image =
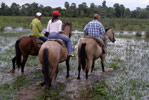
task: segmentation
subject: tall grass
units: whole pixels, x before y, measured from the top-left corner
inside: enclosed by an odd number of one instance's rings
[[[121,18],[104,18],[102,19],[101,17],[101,21],[105,28],[110,27],[111,27],[118,31],[124,31],[122,30],[129,31],[148,31],[149,29],[149,19],[137,19],[127,18],[129,19],[123,18],[125,19]],[[29,26],[31,22],[34,17],[32,16],[28,17],[30,16],[0,16],[0,27],[4,27],[8,26],[15,27],[22,27],[29,28]],[[63,22],[70,21],[71,21],[73,25],[73,29],[83,30],[83,28],[88,22],[92,20],[92,18],[68,18],[60,17],[60,18]],[[41,21],[43,25],[43,27],[46,27],[49,19],[51,19],[51,17],[42,17]]]

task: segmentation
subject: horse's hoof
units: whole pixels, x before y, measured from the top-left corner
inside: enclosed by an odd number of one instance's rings
[[[80,80],[82,78],[79,77],[76,79]]]
[[[9,70],[5,72],[7,73],[15,73],[15,70],[11,69],[13,70]]]
[[[37,82],[36,85],[39,85],[43,87],[45,84],[45,82],[43,81],[39,81],[41,82]]]
[[[67,75],[66,78],[69,78],[69,75]]]

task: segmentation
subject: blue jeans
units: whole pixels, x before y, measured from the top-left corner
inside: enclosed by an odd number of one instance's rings
[[[70,39],[69,38],[58,33],[50,33],[48,37],[50,39],[54,38],[55,39],[62,39],[65,43],[66,41],[67,47],[68,52],[72,52],[73,51],[72,47],[72,43]]]
[[[48,38],[44,36],[43,36],[38,39],[40,39],[45,42],[46,40],[47,42]]]

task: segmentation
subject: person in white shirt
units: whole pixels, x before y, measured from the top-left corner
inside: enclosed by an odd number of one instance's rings
[[[49,20],[47,27],[47,31],[49,34],[48,38],[53,39],[51,38],[57,39],[61,39],[66,42],[67,46],[68,54],[68,56],[73,57],[74,56],[73,53],[72,44],[71,40],[67,37],[63,35],[60,34],[61,31],[62,33],[62,22],[59,18],[60,15],[59,11],[53,11],[52,14],[52,18],[53,19]]]

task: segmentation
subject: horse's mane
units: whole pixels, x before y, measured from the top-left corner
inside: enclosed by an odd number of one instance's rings
[[[65,22],[62,28],[63,31],[64,29],[68,24],[72,29],[72,23],[70,22]]]
[[[108,28],[106,28],[105,31],[106,32],[110,29],[112,29],[110,27]]]
[[[72,30],[72,23],[70,22],[65,22],[62,28],[63,31],[64,29],[67,25],[70,26],[70,30],[71,30]],[[70,39],[71,36],[71,31],[70,31],[69,36]]]

